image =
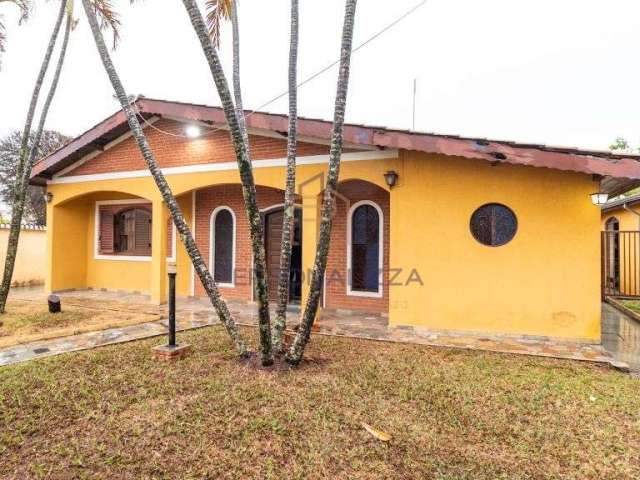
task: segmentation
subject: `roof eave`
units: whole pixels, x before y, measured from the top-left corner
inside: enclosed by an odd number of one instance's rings
[[[442,155],[484,160],[489,162],[531,166],[596,175],[602,177],[603,191],[613,196],[640,185],[640,162],[635,157],[554,147],[518,144],[507,142],[421,133],[349,124],[344,127],[344,142],[382,149],[410,150]],[[32,183],[49,177],[72,162],[64,159],[78,160],[73,156],[83,149],[90,153],[91,144],[128,121],[123,112],[119,111],[87,131],[35,165],[32,174]],[[139,97],[135,103],[140,114],[147,116],[155,115],[181,118],[206,122],[212,124],[226,124],[223,109],[218,107],[190,104]],[[286,115],[259,112],[247,116],[247,125],[252,128],[282,132],[288,130],[288,119]],[[298,124],[298,135],[327,140],[331,138],[332,122],[323,120],[300,118]]]

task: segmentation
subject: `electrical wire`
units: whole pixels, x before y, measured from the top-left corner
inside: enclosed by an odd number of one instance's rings
[[[352,54],[357,52],[405,19],[427,3],[428,0],[423,0],[412,7],[376,33],[352,49]],[[297,84],[296,90],[317,78],[328,71],[340,62],[340,58],[314,73]],[[155,126],[146,119],[138,110],[135,102],[132,102],[136,115],[149,127],[159,132],[170,136],[182,138],[190,138],[186,135],[169,132],[161,129]],[[245,119],[262,110],[275,102],[288,95],[289,91],[288,89],[264,103],[249,112],[245,117]],[[220,127],[208,130],[199,137],[211,134],[221,130],[224,130],[228,127]]]

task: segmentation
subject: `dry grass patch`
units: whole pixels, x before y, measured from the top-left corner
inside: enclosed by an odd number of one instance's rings
[[[32,301],[15,299],[8,302],[5,315],[0,315],[0,348],[19,344],[88,332],[118,327],[156,320],[160,316],[150,314],[108,310],[101,310],[79,306],[71,305],[63,300],[63,311],[58,314],[49,314],[46,301]]]
[[[333,337],[314,337],[307,354],[310,359],[295,371],[265,372],[237,360],[220,326],[180,334],[180,340],[193,344],[193,355],[175,363],[153,361],[150,348],[161,340],[147,340],[0,368],[0,478],[236,479],[240,478],[291,479],[362,479],[385,478],[422,479],[637,479],[640,475],[640,382],[623,374],[592,364],[547,359],[384,343]],[[390,433],[391,442],[379,442],[362,428],[363,422]]]

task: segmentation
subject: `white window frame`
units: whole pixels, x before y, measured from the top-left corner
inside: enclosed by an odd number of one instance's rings
[[[94,260],[125,261],[139,261],[150,262],[153,256],[109,255],[100,254],[99,244],[100,232],[100,206],[115,205],[144,204],[152,207],[152,202],[145,199],[123,199],[121,200],[113,200],[97,201],[95,202],[94,223]]]
[[[375,298],[383,298],[383,275],[384,253],[384,219],[382,210],[379,205],[372,201],[368,200],[361,200],[352,205],[348,211],[347,222],[347,275],[347,285],[346,292],[348,296],[353,296]],[[364,205],[369,205],[375,208],[379,217],[379,237],[378,288],[378,292],[368,292],[353,290],[351,285],[352,281],[352,225],[353,215],[356,209]]]
[[[212,276],[215,281],[215,218],[219,212],[225,210],[229,211],[232,217],[233,224],[232,233],[232,279],[231,283],[216,283],[217,287],[228,288],[235,288],[236,249],[236,219],[235,212],[229,206],[223,205],[215,208],[210,215],[209,228],[210,235],[209,250],[209,266]]]

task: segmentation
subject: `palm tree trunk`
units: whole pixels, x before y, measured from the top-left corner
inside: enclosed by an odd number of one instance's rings
[[[19,162],[17,166],[12,209],[12,216],[2,283],[0,287],[0,313],[4,313],[7,299],[12,280],[20,233],[22,218],[27,194],[27,190],[23,186],[23,179],[30,153],[28,144],[36,108],[43,82],[48,68],[64,17],[66,6],[66,0],[60,0],[60,8],[41,66],[33,91],[23,132],[20,156]],[[39,146],[33,143],[31,149],[36,152]],[[47,115],[43,113],[44,118]]]
[[[342,38],[340,66],[335,103],[333,127],[330,152],[329,168],[322,206],[319,238],[315,260],[311,278],[309,295],[297,334],[286,356],[287,362],[293,365],[298,365],[302,358],[318,308],[322,281],[325,272],[329,247],[335,201],[334,197],[337,190],[343,141],[344,120],[348,88],[355,16],[357,0],[347,0],[346,4]]]
[[[220,294],[211,274],[207,268],[185,220],[181,210],[165,178],[160,169],[152,152],[112,61],[106,46],[92,6],[91,0],[82,0],[84,9],[103,65],[128,121],[129,126],[165,203],[168,207],[174,224],[185,247],[195,269],[221,321],[232,339],[239,354],[244,358],[247,354],[247,348],[240,334],[237,326]]]
[[[290,272],[292,247],[291,243],[295,212],[294,200],[295,196],[297,140],[297,65],[299,26],[298,21],[298,0],[291,0],[291,14],[289,64],[288,80],[289,86],[289,122],[287,142],[287,166],[281,250],[278,290],[278,302],[276,310],[276,318],[273,330],[273,347],[276,352],[282,351],[282,339],[284,330],[286,326],[286,312],[290,291]]]
[[[246,122],[243,105],[240,75],[240,37],[239,30],[238,9],[237,11],[238,4],[237,0],[234,0],[231,12],[233,55],[233,68],[232,77],[236,114],[240,128],[242,132],[247,153],[250,159],[250,151],[249,138],[246,126]]]
[[[238,120],[232,97],[218,56],[210,40],[204,20],[195,0],[182,0],[191,22],[200,42],[218,92],[229,128],[231,137],[234,147],[242,186],[245,208],[249,223],[254,261],[255,288],[258,300],[259,325],[261,360],[263,365],[269,365],[273,363],[269,308],[263,228],[263,224],[256,198],[256,191],[251,162],[246,146],[243,130]]]

